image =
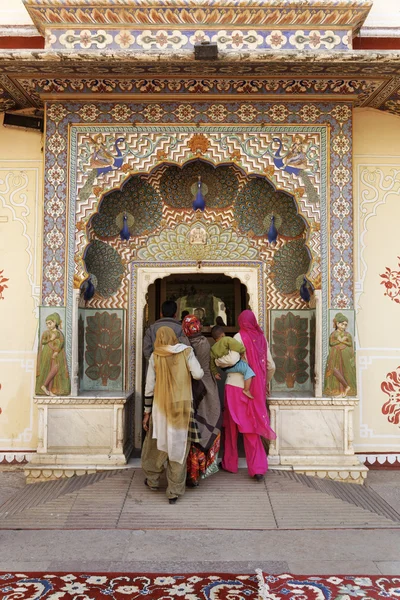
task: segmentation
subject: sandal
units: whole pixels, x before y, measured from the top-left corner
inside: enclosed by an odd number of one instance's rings
[[[158,491],[159,488],[158,487],[154,487],[150,486],[147,479],[145,479],[144,482],[145,486],[146,486],[152,491]]]

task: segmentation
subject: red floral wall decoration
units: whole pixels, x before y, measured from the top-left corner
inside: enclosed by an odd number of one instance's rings
[[[7,281],[9,281],[9,279],[4,277],[3,274],[4,270],[1,270],[0,273],[0,300],[4,299],[4,297],[3,293],[4,289],[8,288],[8,286],[6,284]]]
[[[381,385],[381,390],[388,395],[388,400],[382,405],[382,413],[387,416],[388,422],[398,425],[400,422],[400,365],[396,370],[387,374],[386,379]]]
[[[386,266],[385,273],[380,275],[382,279],[381,284],[385,286],[385,290],[384,295],[387,296],[396,303],[400,303],[400,271],[395,271],[390,268]],[[400,269],[400,257],[397,257],[399,261],[398,265]]]

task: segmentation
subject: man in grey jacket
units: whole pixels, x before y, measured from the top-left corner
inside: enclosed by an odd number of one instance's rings
[[[176,301],[168,300],[162,304],[161,311],[162,317],[153,324],[146,330],[143,343],[143,354],[148,361],[154,349],[154,343],[157,331],[160,327],[165,326],[170,327],[175,333],[178,339],[178,341],[190,347],[190,342],[183,332],[181,322],[176,319],[177,307]]]

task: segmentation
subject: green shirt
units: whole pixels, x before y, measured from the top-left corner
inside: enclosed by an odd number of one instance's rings
[[[211,370],[214,375],[218,373],[218,369],[215,363],[215,359],[221,358],[227,355],[231,350],[237,352],[241,354],[245,353],[245,346],[233,338],[229,336],[224,336],[214,344],[211,348]]]

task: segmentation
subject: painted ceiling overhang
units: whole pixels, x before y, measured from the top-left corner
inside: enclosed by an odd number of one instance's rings
[[[352,51],[352,38],[364,21],[372,5],[369,0],[221,0],[33,0],[23,0],[37,28],[46,38],[45,50],[0,51],[0,110],[40,109],[47,100],[128,100],[165,101],[184,96],[189,100],[236,99],[290,101],[351,101],[356,106],[368,106],[400,114],[400,53]],[[205,61],[194,60],[194,46],[202,42],[217,42],[218,59]]]
[[[377,108],[400,115],[400,52],[382,52],[373,54],[363,51],[316,53],[310,51],[250,52],[221,52],[217,61],[195,61],[192,52],[157,53],[122,51],[102,51],[82,52],[66,50],[5,51],[0,52],[0,109],[5,110],[33,107],[41,108],[45,100],[99,99],[104,100],[172,100],[184,95],[189,99],[258,99],[286,101],[349,100],[356,106]]]

